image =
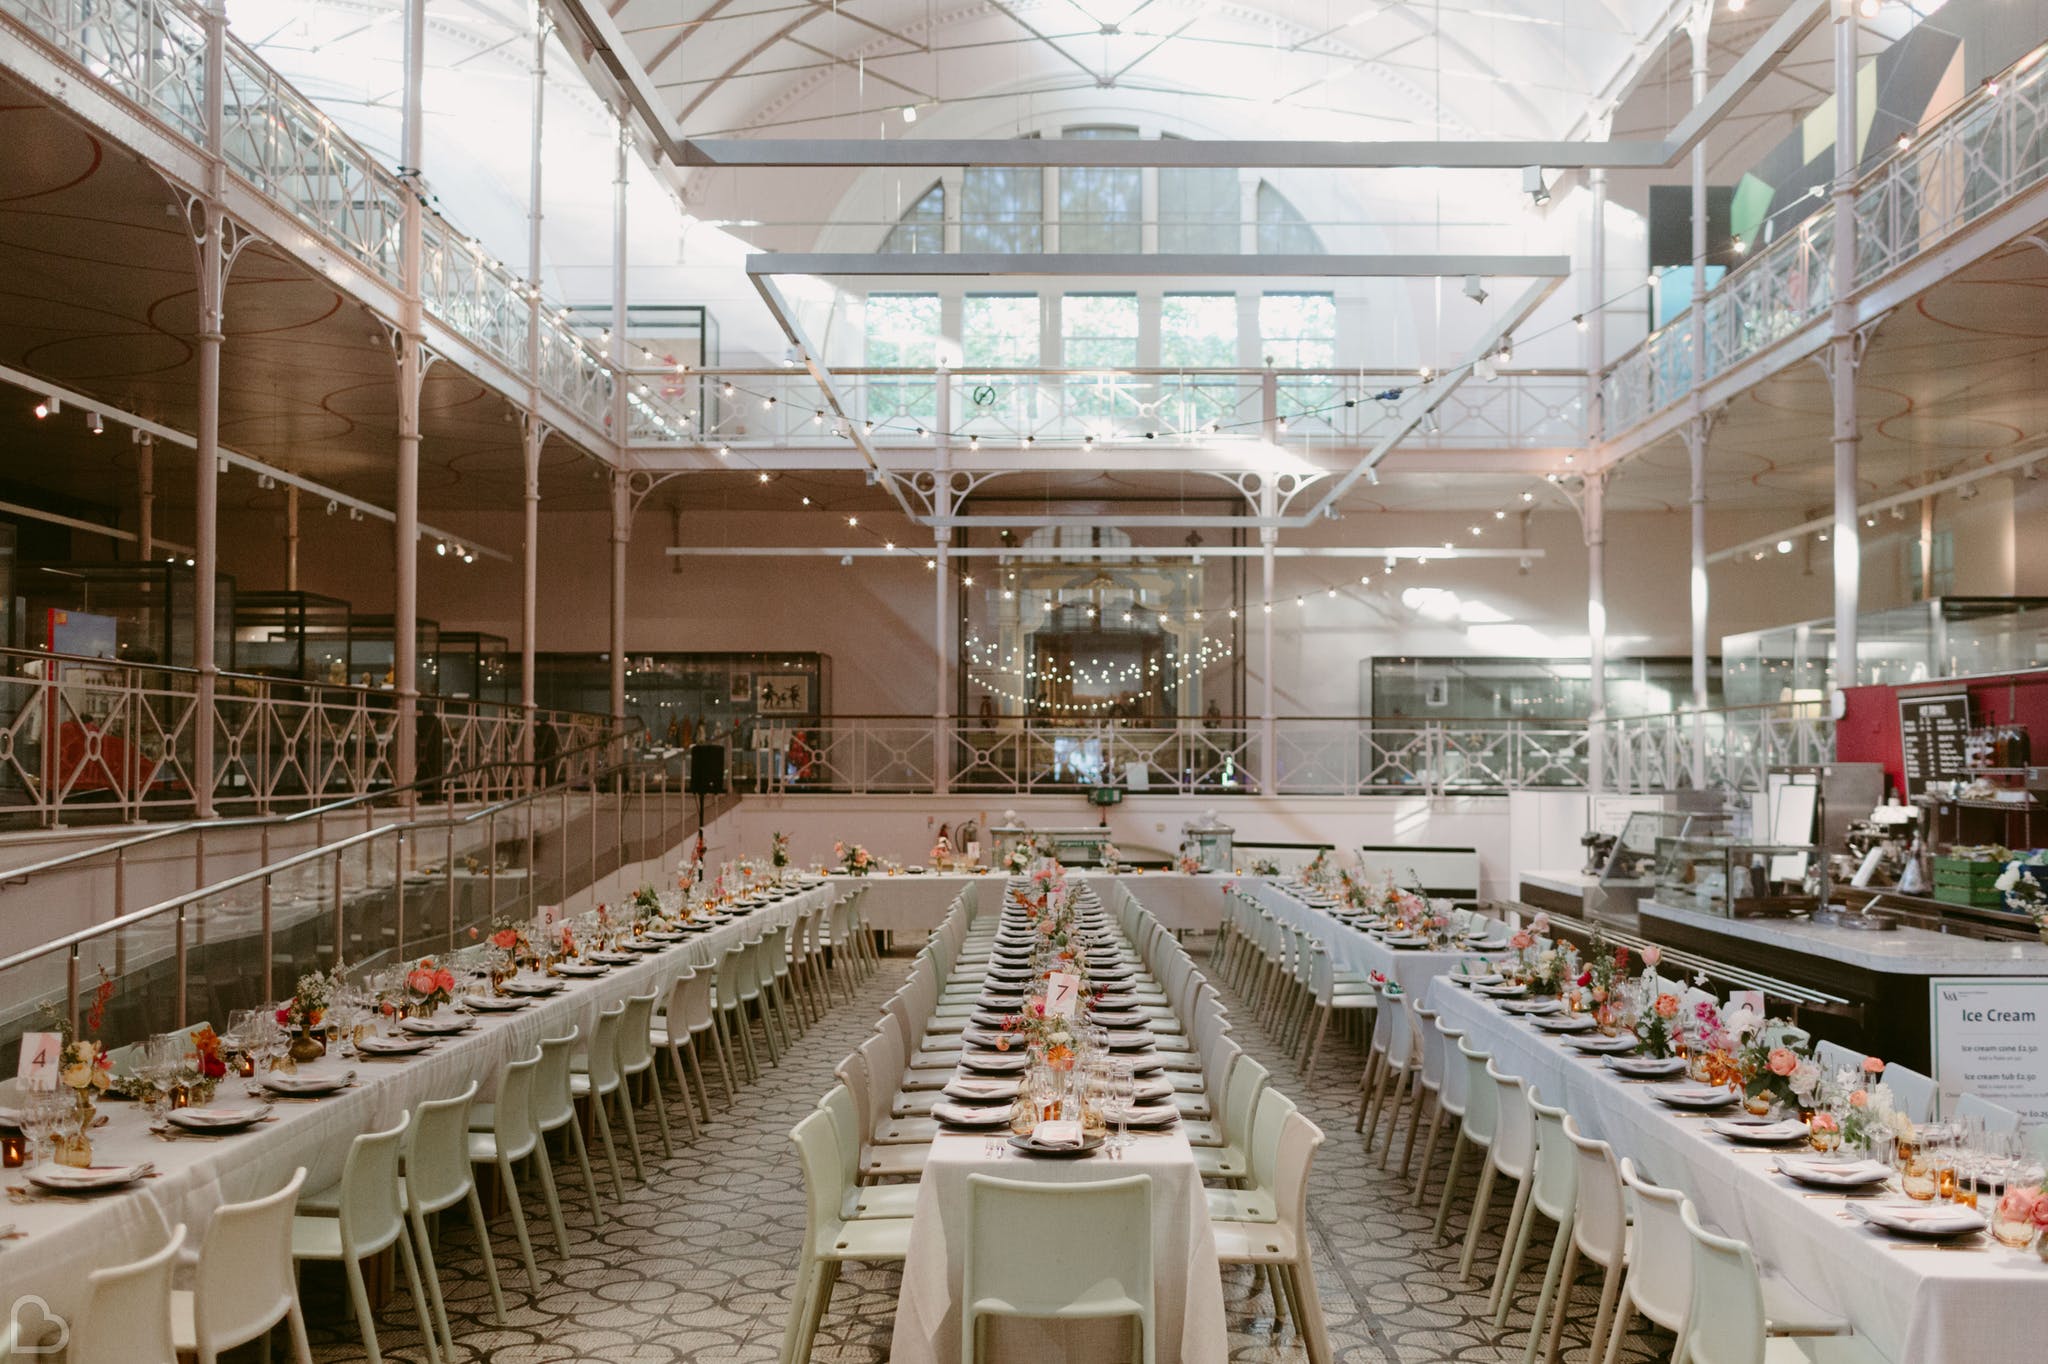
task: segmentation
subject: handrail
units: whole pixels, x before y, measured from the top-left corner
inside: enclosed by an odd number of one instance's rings
[[[529,792],[459,816],[448,815],[432,818],[419,818],[378,826],[285,858],[112,919],[84,928],[0,960],[0,972],[18,967],[62,949],[69,949],[187,905],[276,875],[311,861],[331,857],[352,847],[390,836],[418,830],[461,827],[524,803],[550,797],[566,791],[566,786]],[[599,770],[594,776],[627,770],[635,764],[618,763]]]
[[[417,788],[445,784],[466,776],[507,767],[537,766],[543,761],[554,762],[591,749],[607,747],[645,729],[644,723],[637,718],[622,732],[562,750],[548,759],[495,759],[413,782],[347,797],[329,804],[283,815],[257,816],[180,821],[123,839],[20,867],[0,869],[0,885],[22,885],[33,876],[104,856],[121,854],[130,849],[200,828],[223,829],[291,825],[310,818],[320,818],[363,802],[386,799]],[[519,799],[546,793],[547,788],[508,799]]]

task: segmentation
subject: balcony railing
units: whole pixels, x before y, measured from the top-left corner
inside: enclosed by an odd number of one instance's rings
[[[353,139],[238,38],[225,40],[222,155],[231,173],[314,235],[393,289],[404,288],[401,227],[411,187]],[[205,18],[190,0],[0,0],[0,12],[78,70],[204,154],[208,102]],[[428,313],[456,336],[602,431],[610,419],[613,378],[609,362],[553,312],[543,311],[540,373],[531,372],[528,341],[532,296],[525,283],[452,225],[424,206],[421,300]]]
[[[1415,373],[1349,374],[1239,368],[1102,370],[1034,367],[972,370],[850,368],[833,372],[847,415],[876,442],[891,445],[930,444],[943,427],[957,444],[977,441],[1014,449],[1039,440],[1073,442],[1085,438],[1144,446],[1198,440],[1205,446],[1272,439],[1277,444],[1367,446],[1394,432],[1429,391]],[[797,369],[730,369],[637,375],[631,391],[630,439],[635,443],[780,448],[845,444],[847,426],[827,410],[809,373]],[[1520,448],[1581,445],[1586,439],[1583,377],[1567,373],[1509,370],[1490,380],[1473,379],[1452,392],[1403,444],[1425,449]]]
[[[1603,748],[1605,785],[1618,792],[1647,792],[1685,787],[1762,791],[1769,767],[1833,761],[1834,723],[1817,704],[1799,703],[1611,718],[1600,727],[1596,740]]]
[[[184,817],[192,810],[198,674],[193,670],[0,649],[0,827]],[[214,709],[214,807],[221,815],[272,814],[392,787],[398,703],[394,692],[225,673],[219,676]],[[518,763],[527,753],[527,719],[520,706],[426,696],[418,700],[416,743],[419,776],[458,773],[435,791],[437,798],[474,802],[524,793],[555,755],[575,752],[586,765],[602,756],[590,747],[613,729],[609,716],[545,709],[535,713],[531,769]]]
[[[1586,790],[1595,745],[1604,760],[1603,790],[1646,791],[1698,785],[1757,791],[1770,766],[1830,760],[1834,727],[1807,704],[1611,719],[1596,727],[1582,720],[1419,719],[1412,717],[1282,717],[1273,722],[1272,791],[1275,796],[1480,795],[1525,790]],[[949,753],[946,790],[1003,795],[1085,791],[1102,785],[1166,795],[1259,795],[1265,764],[1264,727],[1257,717],[1175,717],[1089,720],[900,716],[844,717],[762,733],[756,746],[754,792],[781,794],[930,794],[940,789],[935,753]],[[1695,772],[1695,740],[1704,775]]]
[[[1965,98],[1937,123],[1888,156],[1857,183],[1853,197],[1856,231],[1854,287],[1864,289],[2048,177],[2048,63],[2037,53]],[[1701,381],[1718,377],[1826,315],[1834,303],[1834,208],[1824,205],[1726,275],[1704,298],[1707,367]],[[1601,387],[1606,435],[1617,436],[1685,398],[1693,385],[1692,315],[1688,310],[1617,361],[1603,374]]]

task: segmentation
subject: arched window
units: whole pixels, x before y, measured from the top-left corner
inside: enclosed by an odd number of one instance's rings
[[[936,254],[944,251],[945,190],[942,182],[935,182],[899,219],[897,224],[888,232],[881,249],[884,253]]]
[[[1257,187],[1256,200],[1257,226],[1257,249],[1262,254],[1321,254],[1325,250],[1317,233],[1290,201],[1267,181],[1262,180]]]
[[[1141,248],[1142,196],[1142,171],[1132,167],[1064,167],[1059,172],[1060,249],[1064,252],[1098,252],[1137,253]],[[1069,139],[1137,139],[1137,128],[1114,126],[1086,126],[1064,128],[1062,136]]]

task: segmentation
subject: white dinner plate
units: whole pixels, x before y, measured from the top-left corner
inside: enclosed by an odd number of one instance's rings
[[[564,987],[557,982],[547,980],[525,979],[516,979],[506,983],[503,988],[507,994],[531,998],[546,997],[560,992]]]
[[[1497,973],[1465,973],[1453,972],[1448,974],[1448,979],[1455,985],[1472,987],[1498,985],[1503,978]]]
[[[1581,1051],[1624,1056],[1635,1051],[1640,1044],[1638,1039],[1631,1033],[1618,1036],[1579,1036],[1566,1039],[1565,1044]]]
[[[1739,1095],[1723,1087],[1700,1084],[1654,1086],[1649,1092],[1659,1101],[1670,1107],[1699,1111],[1711,1111],[1729,1106],[1738,1101]]]
[[[1547,1016],[1536,1016],[1531,1019],[1533,1025],[1540,1030],[1553,1033],[1582,1033],[1596,1030],[1598,1025],[1595,1020],[1585,1014],[1556,1014]]]
[[[1808,1132],[1807,1124],[1795,1118],[1775,1121],[1732,1119],[1714,1119],[1707,1123],[1708,1130],[1742,1144],[1771,1145],[1806,1139]]]
[[[369,1055],[409,1055],[421,1052],[434,1045],[434,1039],[427,1037],[390,1037],[377,1036],[364,1039],[356,1044],[358,1053]]]
[[[154,1167],[148,1164],[121,1166],[74,1167],[46,1163],[29,1172],[27,1177],[32,1184],[54,1192],[75,1193],[95,1192],[122,1187],[134,1183],[152,1173]]]
[[[1504,1013],[1529,1017],[1564,1013],[1565,1007],[1562,1001],[1552,998],[1529,999],[1512,999],[1500,1006]]]
[[[554,968],[560,976],[572,978],[595,978],[608,974],[608,967],[595,964],[565,963]]]
[[[1657,1058],[1621,1055],[1607,1057],[1606,1064],[1617,1072],[1631,1078],[1659,1078],[1682,1073],[1686,1067],[1686,1061],[1677,1057]]]
[[[263,1078],[262,1083],[265,1088],[277,1094],[297,1097],[320,1096],[338,1092],[354,1083],[357,1073],[352,1069],[339,1074],[330,1073],[322,1074],[270,1073]]]
[[[944,1087],[944,1092],[948,1097],[962,1102],[983,1104],[1004,1103],[1015,1099],[1021,1089],[1022,1079],[1007,1079],[973,1076],[954,1077]]]
[[[261,1121],[272,1112],[271,1104],[225,1108],[197,1108],[175,1109],[166,1113],[166,1120],[173,1125],[196,1132],[229,1132],[241,1130]]]
[[[1892,1172],[1890,1167],[1881,1162],[1867,1159],[1849,1160],[1780,1156],[1773,1161],[1778,1170],[1798,1182],[1819,1188],[1857,1188],[1885,1182]]]
[[[460,1015],[420,1018],[409,1018],[402,1021],[399,1026],[405,1033],[427,1037],[453,1036],[469,1030],[474,1026],[473,1020]]]
[[[1505,939],[1488,939],[1469,941],[1464,944],[1466,950],[1477,951],[1499,951],[1504,950],[1510,945]]]
[[[1906,1201],[1877,1200],[1849,1204],[1849,1211],[1867,1222],[1902,1235],[1924,1238],[1943,1238],[1980,1232],[1987,1224],[1982,1213],[1964,1206]]]
[[[1529,992],[1527,986],[1522,984],[1497,984],[1493,985],[1476,985],[1472,987],[1475,993],[1497,998],[1518,998],[1524,996]]]
[[[977,1128],[994,1128],[1007,1127],[1011,1120],[1011,1107],[1006,1104],[975,1106],[940,1101],[933,1104],[930,1114],[939,1122],[950,1125]]]
[[[1003,1074],[1018,1073],[1028,1069],[1031,1060],[1028,1052],[1020,1050],[1011,1052],[989,1051],[962,1051],[959,1065],[970,1071],[986,1074]]]
[[[1131,1129],[1149,1129],[1162,1128],[1173,1125],[1179,1118],[1178,1108],[1170,1103],[1163,1104],[1134,1106],[1129,1113],[1126,1122]]]
[[[519,1010],[528,1006],[528,1000],[524,998],[510,998],[493,996],[467,995],[461,1001],[464,1006],[473,1012],[507,1012]]]

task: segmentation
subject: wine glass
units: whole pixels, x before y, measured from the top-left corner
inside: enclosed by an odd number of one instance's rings
[[[44,1160],[55,1160],[53,1139],[59,1131],[71,1105],[68,1093],[59,1088],[27,1091],[24,1095],[21,1110],[21,1125],[32,1161],[40,1151]]]
[[[1120,1152],[1130,1144],[1128,1121],[1136,1100],[1136,1081],[1133,1067],[1129,1063],[1118,1062],[1111,1067],[1109,1086],[1109,1111],[1118,1124],[1114,1148]]]

